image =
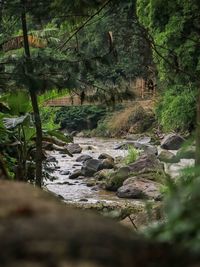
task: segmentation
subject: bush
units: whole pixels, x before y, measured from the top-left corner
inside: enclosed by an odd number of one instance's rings
[[[166,190],[168,194],[165,200],[164,205],[165,217],[165,221],[160,223],[149,229],[147,229],[147,235],[152,239],[164,242],[171,242],[180,246],[183,248],[189,249],[198,253],[200,249],[200,174],[200,167],[193,167],[184,170],[182,175],[176,183],[170,179]]]
[[[172,130],[178,131],[193,130],[194,126],[195,119],[196,113],[196,96],[194,92],[195,91],[187,88],[188,87],[182,86],[173,86],[171,89],[166,91],[162,100],[158,105],[156,110],[156,114],[158,118],[159,121],[165,130],[169,131]]]
[[[96,128],[97,126],[98,121],[104,117],[106,113],[106,108],[98,106],[74,106],[70,107],[62,107],[56,114],[56,122],[61,124],[61,128],[66,129],[71,132],[71,131],[75,131],[90,130]]]
[[[128,149],[128,153],[124,160],[126,164],[129,164],[135,162],[138,157],[139,153],[138,150],[131,146],[129,146]]]

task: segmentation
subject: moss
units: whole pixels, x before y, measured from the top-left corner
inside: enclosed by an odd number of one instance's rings
[[[123,167],[121,168],[117,171],[109,175],[106,181],[106,182],[105,186],[107,190],[113,191],[117,191],[118,188],[122,186],[124,181],[129,177],[129,172],[130,172],[129,168],[125,167]]]

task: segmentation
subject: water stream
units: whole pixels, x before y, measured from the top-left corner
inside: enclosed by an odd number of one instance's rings
[[[67,155],[65,156],[58,151],[54,151],[50,152],[50,155],[56,158],[57,162],[55,170],[53,171],[53,175],[57,179],[53,181],[47,180],[45,185],[49,191],[53,192],[57,195],[62,196],[66,202],[81,202],[86,201],[90,203],[95,203],[101,201],[106,201],[108,202],[117,201],[121,202],[125,200],[119,198],[112,192],[105,191],[105,190],[88,187],[85,179],[81,180],[73,180],[69,179],[69,175],[62,175],[62,171],[70,171],[71,174],[74,170],[81,169],[82,163],[76,162],[76,159],[81,155],[86,154],[91,156],[96,159],[102,153],[106,153],[115,158],[119,156],[124,157],[127,153],[127,151],[121,149],[115,150],[116,145],[122,141],[115,139],[86,138],[74,138],[74,142],[80,145],[84,150],[79,154],[75,154],[72,158]]]
[[[99,188],[95,187],[89,187],[87,184],[87,179],[79,179],[73,180],[69,179],[69,174],[61,174],[68,171],[71,173],[77,169],[81,169],[82,163],[76,162],[77,157],[81,155],[86,154],[91,156],[96,160],[101,153],[106,153],[115,158],[119,156],[125,157],[127,153],[127,150],[119,149],[116,150],[115,147],[125,140],[115,139],[89,138],[74,138],[74,142],[80,145],[83,149],[80,154],[75,154],[72,158],[67,155],[63,155],[58,151],[53,151],[49,152],[49,156],[52,156],[56,158],[57,162],[51,172],[51,173],[56,179],[52,181],[47,179],[45,182],[45,187],[50,191],[62,197],[65,202],[72,203],[96,203],[100,202],[113,203],[118,203],[122,205],[127,203],[136,205],[136,203],[140,203],[142,201],[134,200],[130,200],[122,199],[118,198],[114,192],[109,192]],[[173,164],[165,164],[165,169],[173,178],[180,174],[180,170],[186,166],[194,164],[194,160],[190,160],[182,159],[179,163]]]

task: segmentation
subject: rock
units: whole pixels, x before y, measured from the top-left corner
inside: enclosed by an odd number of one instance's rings
[[[161,194],[159,190],[160,188],[160,184],[156,182],[141,178],[135,178],[131,180],[129,180],[129,183],[126,183],[121,187],[117,190],[117,196],[121,198],[144,199],[149,199],[160,200],[161,198]]]
[[[103,169],[110,169],[114,168],[114,159],[110,158],[111,159],[108,158],[103,160],[101,165],[100,168]]]
[[[48,173],[53,173],[55,170],[56,169],[55,166],[45,166],[45,171],[50,172]]]
[[[69,134],[73,137],[78,136],[76,135],[80,132],[77,131],[73,131]]]
[[[87,150],[95,150],[97,148],[95,146],[89,145],[87,146]]]
[[[181,146],[185,140],[184,138],[177,134],[170,134],[166,136],[161,143],[161,148],[169,150],[178,150]]]
[[[47,162],[58,163],[58,162],[55,157],[51,156],[48,156],[47,160],[46,158]]]
[[[84,137],[85,136],[84,132],[80,132],[76,134],[76,137]]]
[[[115,162],[118,164],[123,162],[124,161],[124,157],[120,156],[116,156],[118,157],[115,157]]]
[[[72,153],[68,150],[67,146],[59,146],[52,143],[47,142],[43,142],[42,145],[43,149],[47,150],[48,151],[52,151],[54,150],[62,152],[60,153],[65,153],[72,157],[73,157]]]
[[[68,170],[64,170],[59,173],[62,175],[69,175],[71,172]]]
[[[195,146],[189,146],[187,147],[186,147],[179,149],[176,155],[177,159],[195,159],[195,156],[196,150]]]
[[[106,153],[103,153],[99,155],[98,159],[110,159],[110,160],[114,161],[114,158]]]
[[[82,176],[82,171],[80,170],[75,170],[69,177],[69,179],[76,179],[80,176]]]
[[[179,161],[176,157],[176,155],[175,155],[171,152],[167,150],[163,150],[163,152],[162,150],[158,157],[159,160],[167,163],[177,163]]]
[[[155,157],[157,156],[146,154],[148,155],[143,155],[137,160],[135,162],[128,165],[130,172],[134,173],[138,173],[138,174],[154,171],[163,171],[163,164]]]
[[[85,179],[85,176],[82,175],[78,177],[78,180],[81,180]]]
[[[82,202],[88,202],[88,199],[84,198],[83,198],[78,201]]]
[[[115,191],[120,187],[122,186],[123,182],[127,179],[129,174],[130,174],[130,170],[129,167],[121,167],[121,168],[114,172],[109,175],[111,176],[108,176],[106,181],[105,188],[110,191]]]
[[[80,163],[75,163],[75,165],[74,163],[72,167],[74,168],[82,166]]]
[[[93,158],[89,155],[84,154],[84,155],[79,156],[76,160],[78,162],[84,162],[90,159],[91,159]]]
[[[128,148],[132,146],[133,147],[137,149],[143,150],[146,154],[152,154],[157,155],[158,153],[157,147],[149,144],[141,143],[137,141],[130,141],[123,143],[119,144],[113,148],[117,150],[119,149],[123,149],[128,150]]]
[[[139,134],[127,134],[126,136],[126,140],[130,140],[137,141],[140,136]]]
[[[132,142],[132,144],[130,143],[129,142],[128,146],[132,146],[137,149],[143,150],[146,154],[150,154],[151,156],[151,154],[156,155],[158,154],[158,150],[157,147],[149,144],[143,143],[141,143],[137,141],[138,142]]]
[[[78,154],[82,152],[82,149],[79,144],[77,144],[71,143],[73,144],[69,144],[66,146],[68,150],[71,154]]]
[[[83,164],[81,171],[82,171],[82,175],[86,176],[87,177],[93,176],[97,171],[101,170],[102,162],[100,160],[94,159],[90,159],[86,161]]]
[[[86,182],[87,187],[92,187],[96,185],[96,180],[94,179],[88,179]]]
[[[94,174],[96,175],[94,176],[96,180],[100,181],[105,180],[111,175],[111,173],[115,172],[114,171],[109,169],[105,169],[101,170]]]
[[[56,168],[57,170],[61,168],[60,166],[55,166],[55,170]]]
[[[147,144],[151,142],[151,137],[147,136],[143,136],[145,137],[141,137],[136,141],[142,144]]]
[[[147,144],[143,144],[142,143],[141,148],[144,152],[145,153],[151,155],[158,155],[158,151],[157,147],[152,145]]]

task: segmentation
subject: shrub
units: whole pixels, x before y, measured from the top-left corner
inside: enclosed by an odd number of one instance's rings
[[[168,180],[168,185],[165,189],[165,193],[168,193],[165,199],[164,206],[165,216],[165,220],[157,225],[152,226],[147,230],[146,234],[152,239],[164,242],[172,242],[173,244],[177,244],[183,248],[189,249],[198,253],[200,248],[200,184],[200,177],[199,175],[200,171],[200,167],[193,167],[184,170],[181,176],[178,181]]]
[[[61,128],[66,129],[71,132],[72,131],[80,131],[90,129],[90,130],[96,128],[97,126],[98,121],[104,117],[106,113],[106,108],[99,106],[94,106],[90,105],[92,106],[82,106],[62,107],[56,114],[56,123],[60,122],[61,126]]]
[[[157,105],[156,114],[157,116],[159,121],[165,130],[174,130],[179,131],[192,130],[194,126],[196,111],[196,97],[194,91],[194,90],[189,89],[184,86],[174,86],[168,90],[167,90],[163,97],[162,101]]]
[[[128,153],[124,160],[126,164],[129,164],[135,162],[138,157],[139,153],[138,150],[131,146],[129,146],[128,149]]]

